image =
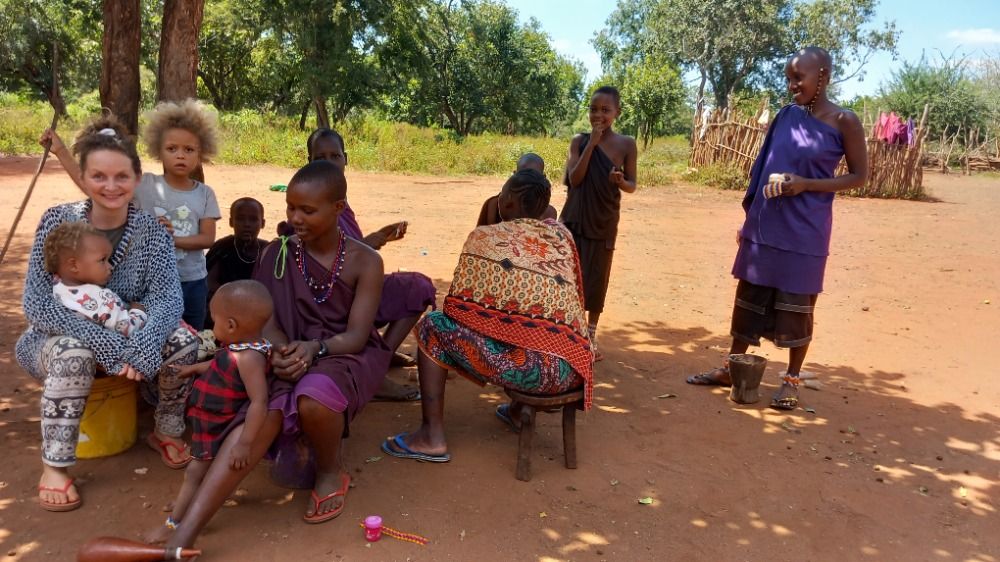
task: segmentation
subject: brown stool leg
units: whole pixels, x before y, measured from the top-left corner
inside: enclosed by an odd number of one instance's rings
[[[565,466],[569,469],[577,469],[576,450],[575,416],[576,408],[576,404],[568,404],[563,406],[562,411],[562,424],[564,448]]]
[[[535,429],[535,411],[533,406],[525,404],[521,406],[521,428],[519,440],[518,457],[516,473],[516,479],[523,481],[530,481],[531,477],[531,456],[532,440]]]

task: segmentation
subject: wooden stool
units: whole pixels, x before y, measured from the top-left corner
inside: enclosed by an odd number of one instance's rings
[[[535,427],[535,415],[537,411],[548,412],[562,411],[562,424],[565,464],[568,469],[576,469],[575,411],[583,408],[584,391],[581,387],[561,394],[553,395],[541,395],[529,394],[510,389],[505,389],[506,394],[512,399],[511,413],[520,407],[520,432],[516,478],[523,481],[531,481],[531,450]]]

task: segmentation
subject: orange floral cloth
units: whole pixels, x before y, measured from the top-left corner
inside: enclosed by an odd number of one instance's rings
[[[463,248],[443,310],[448,317],[486,336],[511,345],[555,355],[565,360],[585,382],[585,408],[592,406],[593,384],[593,354],[586,326],[580,263],[571,233],[555,220],[519,219],[476,228],[469,236]]]

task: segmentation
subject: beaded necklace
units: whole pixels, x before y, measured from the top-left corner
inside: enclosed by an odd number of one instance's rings
[[[237,256],[240,261],[245,264],[255,264],[260,257],[261,249],[260,245],[254,240],[254,245],[257,246],[257,254],[252,259],[248,259],[244,258],[239,249],[239,242],[234,240],[234,249]]]
[[[318,281],[312,278],[308,273],[306,268],[305,257],[306,250],[304,241],[300,240],[295,251],[295,259],[297,267],[313,294],[313,298],[316,303],[323,303],[332,295],[333,289],[342,271],[346,252],[346,237],[341,229],[340,232],[338,250],[337,256],[330,270],[327,280],[323,282]],[[315,293],[321,293],[319,297]]]

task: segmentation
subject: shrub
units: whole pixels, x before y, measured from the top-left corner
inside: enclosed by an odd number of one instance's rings
[[[724,164],[711,164],[697,169],[691,169],[684,173],[684,178],[690,181],[718,188],[730,190],[743,190],[747,189],[749,179],[743,171],[737,168]]]
[[[517,159],[526,152],[536,152],[546,161],[546,174],[554,184],[561,184],[570,138],[511,136],[488,133],[461,138],[449,130],[432,127],[421,127],[379,119],[370,114],[360,114],[351,117],[337,128],[345,138],[351,167],[360,170],[439,175],[484,175],[504,177],[514,172]],[[219,120],[222,140],[220,153],[214,160],[219,163],[240,165],[265,164],[292,167],[302,166],[306,159],[305,141],[311,130],[299,131],[296,118],[278,114],[243,110],[220,113]],[[26,102],[13,95],[0,93],[0,154],[37,154],[40,150],[36,141],[51,119],[51,108],[43,102]],[[639,186],[669,185],[685,170],[688,156],[688,142],[681,136],[657,138],[638,157]],[[69,118],[60,122],[59,130],[65,141],[69,142],[83,123],[99,113],[99,96],[94,92],[80,97],[68,106]]]

